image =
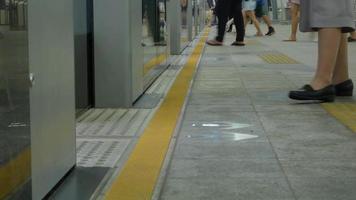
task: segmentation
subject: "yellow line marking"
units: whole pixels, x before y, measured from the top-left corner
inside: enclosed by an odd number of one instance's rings
[[[153,58],[146,63],[144,65],[144,75],[148,73],[151,69],[162,63],[167,60],[167,55],[164,53],[161,54]]]
[[[279,53],[268,53],[264,54],[261,54],[260,57],[266,62],[270,64],[298,64],[299,62],[291,58],[286,55]]]
[[[356,103],[325,103],[321,106],[339,121],[343,124],[349,128],[354,132],[356,132]]]
[[[175,129],[181,113],[183,105],[196,69],[197,65],[205,44],[205,38],[201,38],[184,67],[178,76],[161,105],[149,123],[140,139],[138,141],[135,148],[129,158],[119,175],[112,185],[105,197],[108,200],[147,200],[151,199],[154,189],[156,183],[169,146],[170,141]]]
[[[20,186],[25,183],[25,181],[29,179],[30,178],[31,170],[31,153],[29,147],[22,152],[15,158],[9,161],[9,162],[2,166],[0,166],[0,199],[3,199]]]

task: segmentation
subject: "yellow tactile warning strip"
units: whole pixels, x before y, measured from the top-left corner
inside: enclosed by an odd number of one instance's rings
[[[126,200],[148,200],[152,197],[156,182],[159,176],[169,145],[172,136],[176,127],[178,121],[192,80],[198,63],[205,44],[206,37],[202,37],[192,53],[184,67],[176,79],[170,90],[144,131],[143,134],[137,143],[128,160],[125,164],[121,172],[108,191],[105,197],[108,200],[117,200],[121,199]],[[207,36],[208,32],[203,35]]]
[[[343,124],[347,126],[349,128],[354,132],[356,132],[356,104],[354,103],[325,103],[321,106],[326,110],[333,116]]]
[[[30,179],[31,169],[31,156],[30,149],[25,149],[27,150],[22,151],[18,156],[4,165],[0,167],[0,199],[3,199],[20,186],[24,184],[26,180]]]
[[[267,53],[259,55],[264,61],[270,64],[298,64],[299,62],[289,57],[288,56],[281,53]]]
[[[146,74],[153,68],[158,65],[162,63],[167,60],[167,55],[164,53],[161,54],[153,58],[146,63],[144,65],[144,74]]]

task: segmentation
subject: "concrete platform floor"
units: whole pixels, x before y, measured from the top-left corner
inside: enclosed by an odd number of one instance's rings
[[[356,200],[356,134],[347,128],[330,115],[318,104],[299,104],[287,98],[288,90],[300,87],[311,79],[315,70],[317,43],[310,40],[308,34],[300,34],[298,43],[285,43],[281,40],[288,38],[289,26],[276,25],[277,34],[271,37],[256,38],[251,25],[247,31],[247,47],[230,47],[235,33],[227,34],[224,47],[215,47],[207,46],[200,63],[187,105],[185,114],[179,132],[175,138],[176,146],[168,159],[170,160],[163,183],[157,190],[161,191],[157,199],[168,200],[329,200]],[[281,53],[297,61],[296,64],[269,64],[259,56],[264,54],[280,55]],[[350,76],[356,81],[356,42],[350,45]],[[355,102],[353,97],[339,101]],[[213,30],[209,37],[216,35]]]

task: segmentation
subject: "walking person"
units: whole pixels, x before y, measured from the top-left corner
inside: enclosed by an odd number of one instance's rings
[[[226,26],[230,12],[231,13],[233,14],[234,22],[236,29],[236,40],[230,45],[237,46],[243,46],[245,45],[244,41],[245,33],[243,18],[242,13],[242,0],[218,0],[216,4],[216,12],[218,19],[218,28],[217,26],[218,31],[217,35],[215,39],[209,40],[208,39],[207,44],[215,46],[219,46],[223,45],[223,41],[225,34],[226,30]]]
[[[262,18],[263,22],[264,21],[268,28],[268,32],[264,35],[269,36],[273,36],[271,35],[275,34],[275,30],[272,24],[272,21],[268,15],[268,1],[266,0],[257,0],[256,3],[256,7],[255,12],[256,18]]]
[[[353,96],[353,83],[348,74],[348,54],[347,33],[355,31],[355,25],[353,21],[352,8],[352,0],[301,0],[301,20],[300,29],[304,32],[309,32],[318,31],[318,56],[317,69],[313,79],[309,85],[306,85],[299,90],[289,92],[289,98],[297,100],[317,100],[330,102],[335,100],[335,96]]]
[[[289,39],[284,40],[282,41],[289,42],[296,42],[297,40],[297,33],[299,21],[300,9],[300,0],[288,0],[288,2],[290,6],[291,24],[291,33]],[[312,0],[314,1],[316,0]]]
[[[244,0],[243,2],[244,20],[245,30],[248,23],[248,19],[251,19],[253,23],[255,26],[257,33],[256,31],[256,36],[261,37],[259,36],[263,36],[263,34],[261,30],[260,25],[257,19],[255,14],[256,4],[256,0]]]

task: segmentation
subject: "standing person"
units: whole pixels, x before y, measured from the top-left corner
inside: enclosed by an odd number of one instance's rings
[[[219,46],[223,45],[223,41],[225,33],[226,26],[227,20],[228,22],[229,13],[233,13],[234,23],[236,27],[237,31],[236,36],[236,40],[230,45],[237,46],[243,46],[245,45],[244,40],[245,33],[242,12],[242,0],[218,0],[216,4],[216,12],[218,19],[218,34],[215,39],[209,40],[208,39],[207,44],[215,46]]]
[[[260,25],[257,19],[256,18],[255,12],[256,6],[256,0],[244,0],[243,4],[244,16],[244,20],[245,30],[248,23],[248,19],[251,19],[253,23],[254,24],[257,31],[256,34],[256,36],[263,36],[263,34],[261,30]]]
[[[256,3],[256,5],[255,14],[257,18],[262,18],[264,22],[265,22],[268,28],[268,32],[264,35],[269,36],[273,36],[271,35],[275,34],[275,30],[272,24],[272,22],[269,16],[268,15],[268,4],[267,0],[257,0]]]
[[[301,31],[306,32],[310,32],[317,31],[319,36],[318,47],[318,58],[317,69],[314,77],[310,84],[305,86],[299,90],[289,92],[289,98],[297,100],[309,100],[334,101],[335,96],[353,96],[353,82],[349,79],[348,68],[348,54],[347,33],[355,31],[355,26],[352,15],[352,0],[301,0]]]
[[[299,22],[300,8],[300,0],[288,0],[290,6],[291,22],[291,33],[290,38],[282,41],[289,42],[293,42],[297,41],[297,31]],[[312,0],[314,1],[316,0]]]

